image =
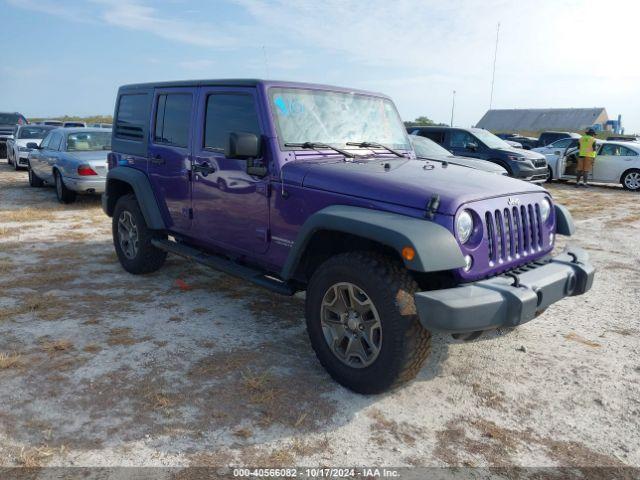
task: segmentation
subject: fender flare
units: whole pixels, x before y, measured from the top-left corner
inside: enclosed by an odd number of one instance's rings
[[[419,272],[434,272],[462,268],[465,264],[464,257],[453,234],[444,227],[429,220],[402,215],[394,213],[344,205],[334,205],[325,208],[311,215],[302,226],[294,242],[280,276],[286,281],[293,277],[309,242],[316,232],[325,230],[351,234],[372,240],[392,248],[400,255],[403,248],[409,246],[415,250],[415,257],[411,260],[402,259],[408,269]]]
[[[575,231],[575,226],[571,215],[568,209],[561,205],[555,203],[556,229],[556,233],[561,235],[568,236],[572,236]]]
[[[144,172],[133,168],[125,167],[119,167],[109,171],[107,175],[105,191],[102,197],[102,205],[103,209],[108,216],[112,217],[115,207],[117,201],[120,196],[115,190],[117,182],[123,182],[130,186],[138,201],[138,204],[147,224],[148,228],[156,230],[162,230],[166,229],[165,223],[148,178]]]

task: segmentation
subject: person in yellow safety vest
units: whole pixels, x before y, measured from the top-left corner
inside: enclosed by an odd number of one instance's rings
[[[595,131],[590,127],[579,140],[579,156],[577,161],[576,178],[576,187],[582,186],[587,187],[588,185],[588,177],[592,170],[594,161],[596,156],[596,146]],[[583,184],[580,183],[580,178],[583,177]]]

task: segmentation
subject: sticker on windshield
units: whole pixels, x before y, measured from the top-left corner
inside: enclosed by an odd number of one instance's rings
[[[278,96],[274,98],[274,104],[276,105],[283,115],[287,116],[289,114],[289,110],[284,99],[280,96]]]

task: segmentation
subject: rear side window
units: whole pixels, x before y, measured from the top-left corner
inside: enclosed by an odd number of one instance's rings
[[[189,143],[189,136],[192,106],[192,94],[164,94],[158,96],[158,102],[156,112],[154,136],[154,142],[172,145],[172,146],[187,147]]]
[[[204,148],[220,152],[224,152],[228,143],[230,133],[235,132],[253,133],[259,137],[261,133],[254,99],[252,95],[244,94],[212,94],[207,99],[205,125]]]
[[[144,137],[144,127],[147,122],[146,114],[147,104],[147,94],[126,94],[121,96],[119,100],[117,117],[115,121],[115,136],[120,138],[134,140],[142,140]]]

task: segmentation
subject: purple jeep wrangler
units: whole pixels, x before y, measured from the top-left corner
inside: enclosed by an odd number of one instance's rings
[[[116,253],[124,269],[137,275],[160,269],[169,251],[288,296],[306,289],[306,320],[310,341],[320,361],[334,379],[357,393],[383,392],[415,377],[429,353],[431,331],[449,332],[462,339],[473,339],[485,330],[516,326],[533,319],[556,301],[588,291],[595,273],[584,250],[572,247],[552,258],[555,234],[571,235],[574,228],[569,211],[554,203],[544,188],[525,182],[443,162],[417,160],[393,102],[383,95],[318,85],[252,80],[211,80],[129,85],[121,87],[117,98],[109,170],[103,208],[113,219],[113,236]]]

